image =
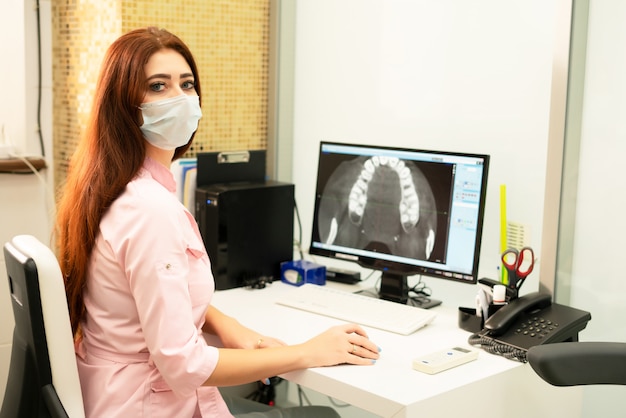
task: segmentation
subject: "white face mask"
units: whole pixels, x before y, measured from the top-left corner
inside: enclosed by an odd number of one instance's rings
[[[143,118],[143,124],[140,128],[148,142],[158,148],[166,150],[172,150],[183,145],[187,144],[192,135],[197,129],[199,120],[202,116],[198,96],[182,95],[152,102],[144,103],[140,106]]]

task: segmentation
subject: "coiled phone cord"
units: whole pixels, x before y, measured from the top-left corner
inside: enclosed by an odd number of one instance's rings
[[[468,343],[475,346],[479,345],[486,351],[490,353],[502,356],[506,358],[519,361],[523,363],[527,363],[527,351],[492,339],[479,334],[473,334],[468,338]]]

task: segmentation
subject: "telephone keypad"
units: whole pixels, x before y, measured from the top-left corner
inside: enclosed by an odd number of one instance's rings
[[[532,305],[526,299],[519,302],[513,300],[507,307],[500,310],[494,314],[494,320],[488,319],[493,323],[485,327],[484,337],[491,339],[497,344],[527,350],[533,346],[549,342],[578,341],[578,332],[585,328],[592,315],[587,312],[556,303],[544,305]],[[501,312],[508,315],[500,315]]]
[[[558,327],[558,323],[553,323],[551,320],[540,317],[532,317],[521,323],[516,330],[516,334],[519,334],[533,338],[541,339],[549,337],[547,336]]]

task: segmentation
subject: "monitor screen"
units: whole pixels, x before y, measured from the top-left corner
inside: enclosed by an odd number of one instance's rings
[[[382,271],[380,297],[406,303],[408,298],[407,276],[419,274],[476,284],[477,279],[489,157],[485,155],[364,145],[322,142],[320,146],[310,253],[355,262],[364,267]]]

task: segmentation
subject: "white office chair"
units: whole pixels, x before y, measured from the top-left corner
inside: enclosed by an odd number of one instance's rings
[[[52,251],[33,236],[19,235],[3,246],[15,323],[10,366],[6,389],[0,412],[0,418],[31,417],[53,417],[84,418],[84,407],[75,356],[73,340],[62,274],[57,260]]]

